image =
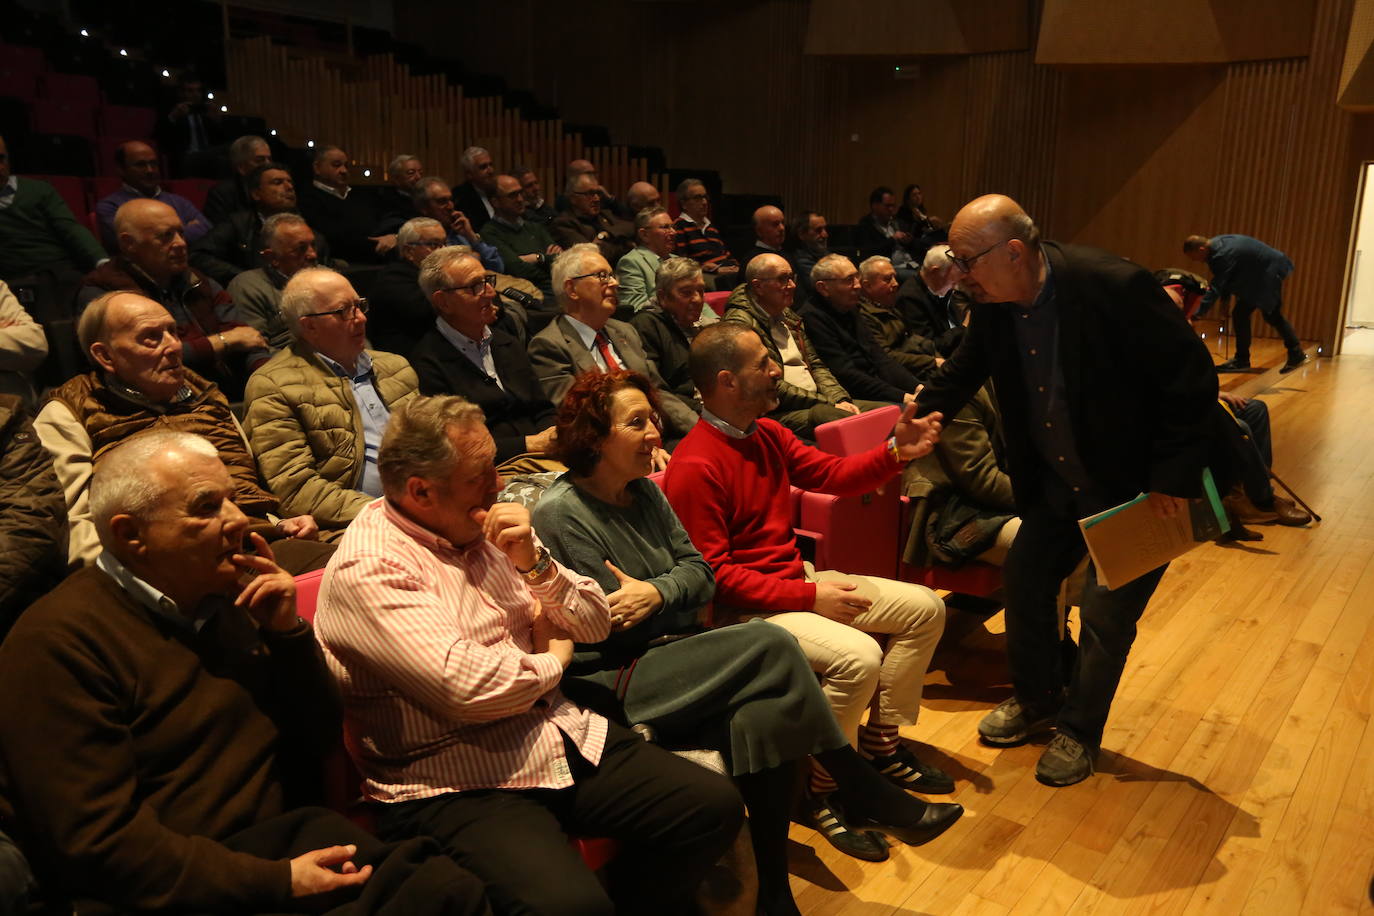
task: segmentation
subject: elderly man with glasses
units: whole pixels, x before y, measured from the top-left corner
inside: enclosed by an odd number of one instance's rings
[[[247,414],[243,423],[263,478],[286,511],[310,514],[325,532],[344,529],[363,506],[381,494],[376,455],[391,411],[417,393],[417,376],[403,356],[366,349],[368,301],[359,298],[347,278],[328,268],[305,268],[295,274],[283,290],[281,308],[293,339],[291,346],[275,355],[250,380],[246,392]]]
[[[550,265],[563,248],[556,244],[543,224],[525,218],[527,203],[519,181],[510,175],[500,175],[495,178],[491,202],[494,208],[494,214],[484,227],[485,238],[498,249],[509,274],[532,282],[546,297],[552,297]]]
[[[550,232],[555,242],[567,249],[575,245],[588,242],[595,243],[602,256],[613,268],[619,260],[633,248],[635,243],[634,227],[628,222],[615,216],[607,209],[602,197],[602,189],[594,173],[582,172],[569,178],[566,191],[568,207],[557,216],[550,226]]]
[[[676,442],[686,435],[699,418],[695,410],[670,390],[645,352],[643,344],[633,325],[613,318],[618,302],[619,281],[595,245],[587,243],[568,249],[555,265],[553,280],[563,314],[530,341],[530,359],[551,402],[560,404],[579,373],[626,369],[646,375],[658,390],[665,442]]]
[[[277,213],[265,220],[261,232],[264,266],[238,274],[229,284],[227,293],[245,320],[265,337],[269,346],[276,351],[290,344],[291,335],[280,309],[282,290],[289,279],[301,269],[317,266],[318,259],[314,231],[298,213]]]
[[[500,272],[505,270],[503,259],[495,247],[483,240],[464,211],[457,209],[452,191],[447,181],[440,176],[427,176],[417,181],[414,190],[415,208],[421,216],[436,220],[445,228],[447,245],[465,245],[473,249],[480,258],[484,266],[490,270]]]

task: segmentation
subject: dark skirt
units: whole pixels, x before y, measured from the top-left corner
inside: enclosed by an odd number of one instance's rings
[[[661,744],[711,747],[726,756],[735,775],[757,772],[819,752],[839,748],[847,743],[808,663],[794,637],[784,629],[761,619],[708,631],[651,648],[630,664],[591,670],[579,665],[565,678],[574,697],[589,688],[604,695],[616,694],[629,724],[650,724]]]

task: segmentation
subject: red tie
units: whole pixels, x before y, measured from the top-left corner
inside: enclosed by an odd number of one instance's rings
[[[598,331],[595,336],[595,344],[605,363],[607,372],[613,372],[618,371],[622,368],[614,357],[610,348],[610,344],[608,336],[602,331]]]

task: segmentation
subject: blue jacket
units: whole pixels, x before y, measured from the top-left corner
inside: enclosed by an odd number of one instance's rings
[[[1282,282],[1294,269],[1293,263],[1284,253],[1248,236],[1233,234],[1213,236],[1209,242],[1208,264],[1213,276],[1211,287],[1204,296],[1198,314],[1205,314],[1219,296],[1234,295],[1237,300],[1257,307],[1266,314],[1277,311],[1282,301]]]

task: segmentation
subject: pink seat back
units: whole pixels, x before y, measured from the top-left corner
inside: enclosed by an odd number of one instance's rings
[[[295,577],[296,588],[297,592],[296,599],[299,616],[309,622],[313,623],[322,579],[325,571],[321,569],[305,573]]]
[[[822,424],[815,428],[817,447],[826,452],[842,457],[867,451],[882,442],[890,434],[901,412],[901,408],[894,405],[885,407]]]

